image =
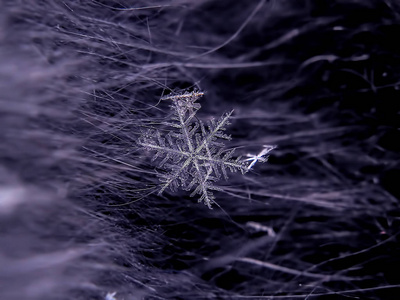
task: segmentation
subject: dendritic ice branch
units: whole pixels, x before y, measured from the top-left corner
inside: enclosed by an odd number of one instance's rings
[[[231,136],[225,133],[226,128],[230,124],[229,120],[234,110],[224,114],[218,120],[212,119],[206,124],[196,118],[196,113],[201,107],[196,101],[205,93],[198,91],[187,93],[170,95],[161,99],[172,101],[170,106],[173,113],[170,121],[162,123],[172,128],[169,132],[165,133],[155,129],[150,129],[143,131],[138,141],[141,147],[154,153],[152,161],[159,161],[158,166],[165,171],[159,176],[162,182],[159,195],[168,188],[174,192],[179,188],[192,192],[190,196],[200,195],[199,202],[204,202],[210,209],[215,198],[212,192],[222,190],[214,184],[223,176],[226,181],[228,177],[228,171],[245,173],[251,169],[256,162],[265,162],[267,159],[266,155],[275,147],[267,145],[259,154],[243,160],[239,157],[235,158],[233,156],[235,149],[225,150],[223,141],[231,140]]]

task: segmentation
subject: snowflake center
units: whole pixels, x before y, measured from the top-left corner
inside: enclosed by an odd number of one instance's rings
[[[191,152],[189,152],[189,157],[191,160],[195,160],[197,156],[197,154],[193,151]]]

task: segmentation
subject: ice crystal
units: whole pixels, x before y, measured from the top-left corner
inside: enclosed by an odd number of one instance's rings
[[[245,173],[252,168],[256,161],[266,162],[266,157],[259,156],[257,160],[242,160],[241,157],[233,158],[234,149],[226,150],[223,142],[231,139],[230,135],[225,133],[226,127],[230,124],[229,120],[234,110],[224,114],[218,120],[212,119],[206,124],[196,118],[196,114],[201,107],[196,101],[205,93],[195,91],[190,93],[174,94],[162,99],[171,101],[171,107],[173,114],[170,121],[162,123],[172,128],[166,134],[156,129],[150,129],[143,131],[138,141],[140,146],[154,153],[152,161],[159,161],[158,167],[166,171],[159,176],[162,182],[159,195],[168,188],[175,192],[178,188],[192,192],[190,196],[200,195],[199,202],[204,202],[210,209],[215,198],[212,192],[222,189],[214,184],[223,176],[226,181],[228,177],[228,171]],[[266,155],[273,147],[263,152],[262,156]]]

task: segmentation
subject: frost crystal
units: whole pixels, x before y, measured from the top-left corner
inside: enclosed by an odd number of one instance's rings
[[[196,91],[191,93],[175,94],[162,99],[172,101],[171,107],[173,114],[170,122],[162,123],[173,128],[166,134],[154,129],[144,131],[139,139],[138,144],[142,147],[155,153],[151,161],[159,161],[159,167],[167,172],[160,175],[162,183],[159,195],[168,188],[175,191],[179,188],[192,192],[190,196],[200,195],[199,202],[203,201],[210,209],[215,198],[212,192],[221,189],[213,184],[223,176],[227,181],[228,177],[227,171],[233,172],[240,171],[243,175],[254,165],[255,161],[232,157],[235,149],[225,150],[222,141],[231,139],[230,135],[225,134],[226,127],[230,124],[229,120],[234,110],[226,113],[218,120],[211,119],[208,124],[204,124],[201,120],[197,120],[196,113],[201,107],[196,101],[205,93]],[[257,160],[264,162],[265,158]]]

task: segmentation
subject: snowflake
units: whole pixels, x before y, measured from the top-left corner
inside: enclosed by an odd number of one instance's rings
[[[192,192],[190,196],[200,195],[199,202],[203,202],[210,208],[215,199],[212,191],[219,191],[222,189],[214,184],[223,176],[226,181],[228,177],[227,171],[246,173],[258,161],[265,162],[266,158],[262,157],[268,152],[263,152],[249,160],[241,160],[241,157],[233,158],[234,149],[226,150],[222,141],[231,139],[230,135],[225,134],[226,127],[230,124],[229,120],[234,110],[223,114],[219,120],[212,119],[205,125],[201,120],[197,120],[196,113],[201,107],[196,101],[205,93],[195,91],[190,93],[174,94],[163,99],[172,101],[171,107],[173,114],[170,122],[164,122],[163,124],[173,129],[164,135],[158,129],[150,129],[142,133],[138,141],[139,146],[155,153],[151,161],[159,160],[159,168],[166,171],[159,176],[162,182],[159,194],[163,193],[168,188],[175,192],[178,188]]]
[[[265,162],[269,159],[268,158],[266,155],[271,151],[277,147],[275,146],[267,145],[263,145],[264,149],[259,153],[257,155],[247,154],[246,156],[250,158],[244,160],[246,161],[250,161],[250,164],[248,165],[248,169],[250,169],[258,162]]]
[[[113,293],[107,293],[107,296],[106,294],[105,300],[116,300],[115,296],[116,294],[116,292],[111,292]]]

